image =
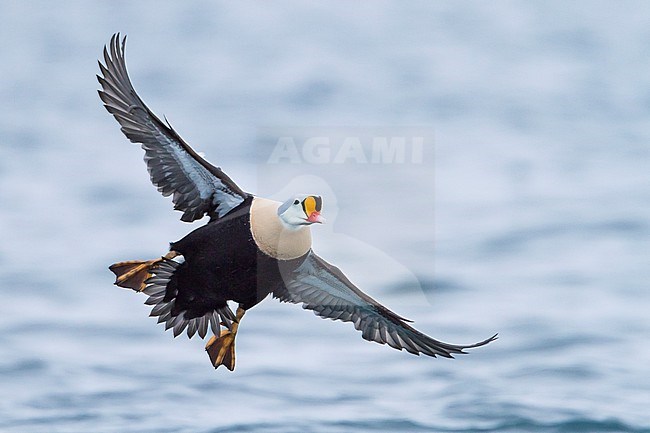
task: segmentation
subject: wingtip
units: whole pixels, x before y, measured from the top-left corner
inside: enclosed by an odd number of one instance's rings
[[[113,45],[116,41],[119,42],[121,38],[121,32],[115,32],[111,37],[111,45]],[[126,38],[126,37],[127,36],[123,37]]]
[[[478,347],[483,346],[489,343],[498,339],[498,333],[495,333],[494,335],[486,339],[471,346],[469,347]]]
[[[109,51],[109,47],[111,48],[110,51],[118,53],[121,52],[123,53],[127,38],[126,33],[123,37],[120,32],[115,32],[111,37],[109,44],[104,46],[104,51],[107,55]]]
[[[495,334],[479,342],[470,345],[464,346],[457,346],[457,351],[453,352],[455,353],[460,354],[467,354],[469,353],[464,350],[468,349],[472,349],[484,346],[498,339],[498,333],[495,333]],[[448,358],[454,358],[450,352]]]

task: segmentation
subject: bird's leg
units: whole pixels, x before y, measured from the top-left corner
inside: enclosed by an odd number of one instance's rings
[[[221,365],[225,365],[228,370],[233,371],[235,367],[235,339],[240,322],[246,311],[240,306],[239,306],[236,313],[236,320],[233,322],[230,330],[226,329],[221,330],[218,338],[213,335],[206,345],[206,350],[215,369]]]
[[[175,251],[171,251],[162,258],[144,261],[137,260],[121,262],[113,264],[109,268],[116,276],[115,284],[121,287],[130,288],[136,291],[140,292],[145,289],[147,279],[152,276],[150,270],[164,259],[172,259],[180,254]]]

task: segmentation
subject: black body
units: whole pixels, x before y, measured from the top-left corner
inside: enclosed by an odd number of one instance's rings
[[[260,251],[252,236],[250,224],[250,209],[253,197],[249,197],[244,202],[225,217],[211,220],[208,224],[193,231],[179,241],[172,243],[170,249],[183,255],[185,262],[178,267],[168,284],[164,301],[168,302],[176,298],[171,314],[174,316],[185,310],[185,318],[190,319],[201,316],[226,306],[226,301],[236,301],[243,309],[249,309],[261,301],[272,292],[284,287],[282,275],[299,265],[304,258],[281,262]]]

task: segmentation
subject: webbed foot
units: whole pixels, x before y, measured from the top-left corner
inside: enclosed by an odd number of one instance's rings
[[[206,350],[215,369],[222,365],[224,365],[228,370],[233,371],[235,367],[235,339],[240,321],[246,311],[240,307],[239,307],[236,314],[236,321],[234,321],[230,330],[225,329],[220,331],[220,337],[212,336],[206,345]]]

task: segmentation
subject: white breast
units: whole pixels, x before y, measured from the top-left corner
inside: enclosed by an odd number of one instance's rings
[[[277,213],[277,209],[282,203],[262,198],[254,197],[250,210],[251,228],[252,236],[260,250],[271,257],[282,260],[288,260],[300,257],[308,252],[311,247],[311,235],[309,226],[305,226],[295,230],[286,228],[282,223]]]

